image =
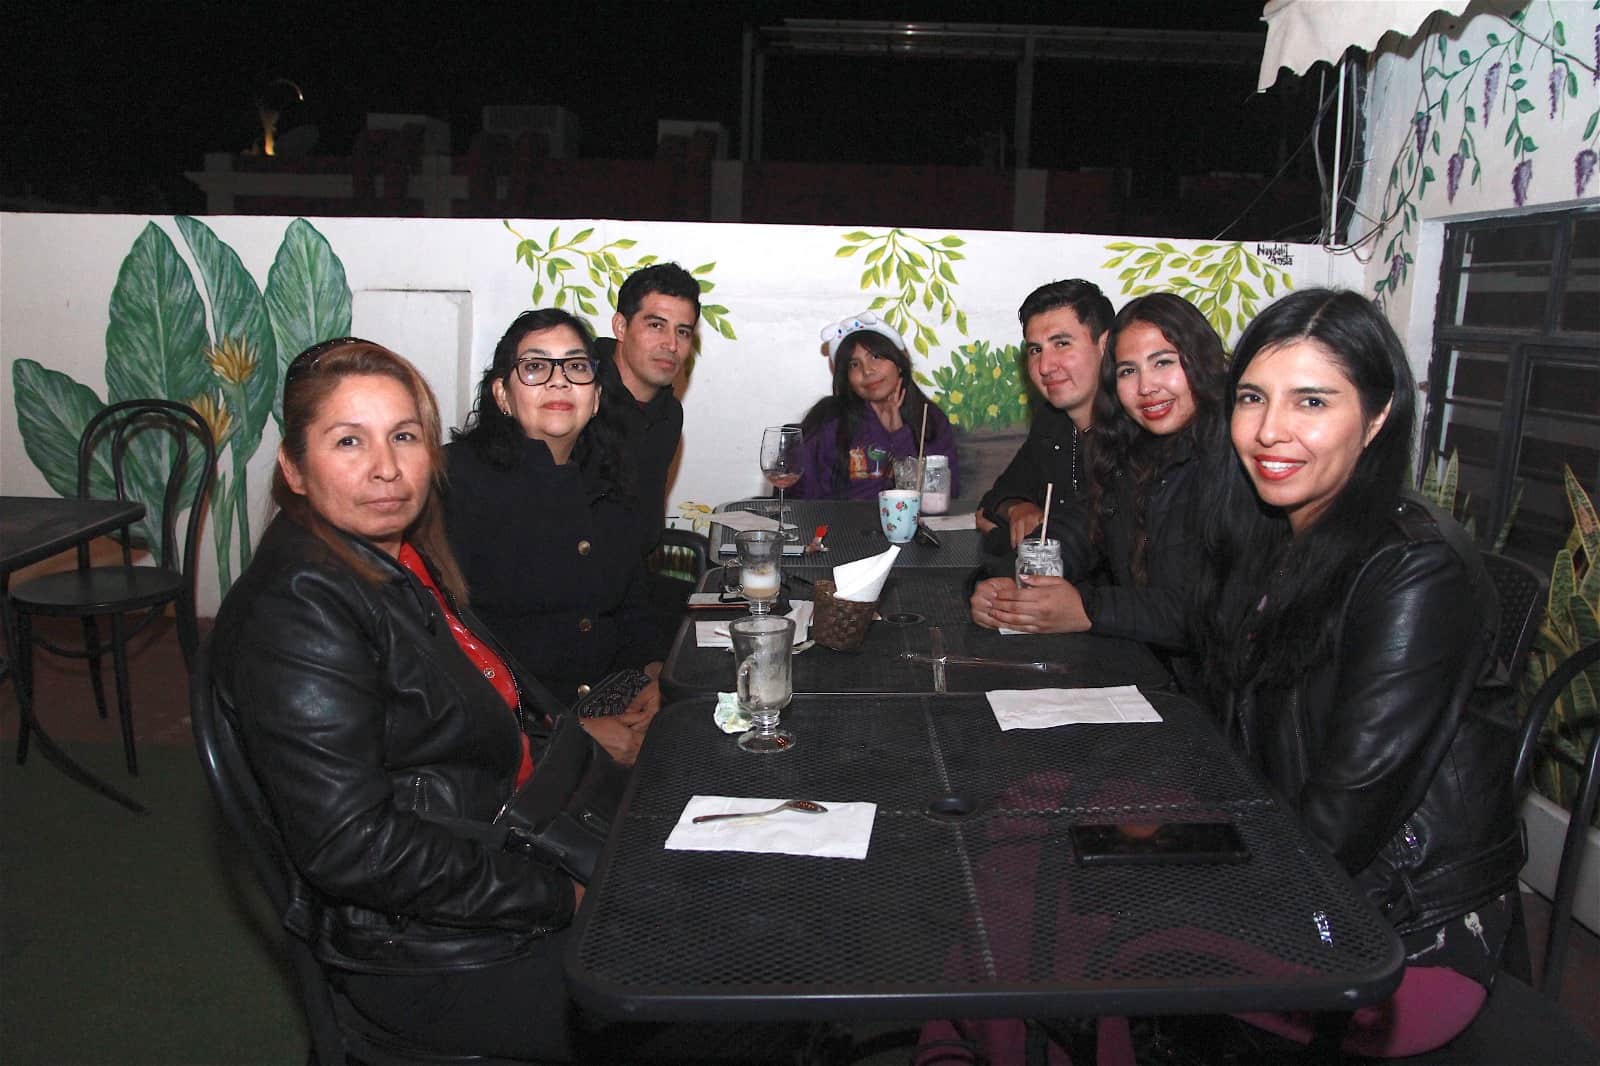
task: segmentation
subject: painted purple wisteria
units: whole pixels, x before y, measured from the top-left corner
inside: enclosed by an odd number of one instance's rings
[[[1531,159],[1523,159],[1515,168],[1512,175],[1512,188],[1515,205],[1519,207],[1524,206],[1532,176],[1533,168]]]
[[[1557,194],[1548,187],[1554,172],[1534,167],[1534,158],[1553,130],[1566,130],[1580,101],[1587,119],[1573,158],[1573,182],[1581,198],[1596,186],[1597,153],[1600,149],[1600,107],[1589,108],[1594,94],[1580,90],[1580,76],[1600,71],[1600,29],[1595,32],[1596,68],[1570,50],[1563,12],[1574,10],[1548,0],[1535,0],[1517,10],[1478,23],[1482,35],[1431,34],[1419,51],[1421,84],[1414,113],[1396,152],[1378,209],[1376,278],[1372,292],[1379,303],[1408,282],[1414,261],[1410,248],[1422,223],[1431,184],[1441,185],[1445,200],[1452,205],[1525,207]],[[1486,166],[1503,175],[1509,169],[1509,204],[1499,178],[1493,191],[1482,186]],[[1508,23],[1517,31],[1506,35],[1503,23]]]

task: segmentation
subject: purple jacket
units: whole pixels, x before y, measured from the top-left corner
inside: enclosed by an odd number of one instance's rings
[[[887,432],[874,414],[862,419],[851,447],[848,479],[843,486],[836,484],[834,467],[837,457],[838,419],[829,419],[801,443],[804,467],[801,479],[788,493],[794,498],[826,499],[834,498],[875,500],[879,491],[894,487],[893,465],[894,459],[917,454],[916,427],[906,425],[894,433]],[[954,432],[948,419],[936,404],[929,403],[926,455],[947,455],[951,472],[951,495],[959,493],[958,464]]]

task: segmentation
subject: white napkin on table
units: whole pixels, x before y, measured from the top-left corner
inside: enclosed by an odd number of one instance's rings
[[[736,531],[757,530],[776,530],[780,528],[776,518],[747,511],[737,510],[730,510],[701,515],[707,521],[725,526]]]
[[[876,603],[891,569],[901,549],[901,545],[891,545],[884,553],[833,568],[833,574],[836,587],[835,598],[864,603]]]
[[[1133,685],[1095,688],[1014,690],[995,690],[986,694],[1002,731],[1024,728],[1049,728],[1061,725],[1160,722],[1162,718]]]
[[[784,802],[784,798],[692,796],[665,843],[666,850],[733,851],[857,859],[866,858],[876,811],[876,803],[817,800],[828,810],[821,814],[785,811],[762,818],[724,820],[696,825],[691,819],[699,815],[767,810]]]
[[[731,637],[728,633],[729,620],[696,620],[695,627],[697,647],[706,648],[732,648]],[[785,615],[795,621],[794,643],[799,644],[808,639],[808,632],[814,611],[814,602],[809,600],[791,600],[791,610]]]

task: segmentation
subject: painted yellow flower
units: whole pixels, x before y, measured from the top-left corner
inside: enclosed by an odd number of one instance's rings
[[[966,376],[973,378],[978,377],[978,368],[976,363],[969,363],[966,367]]]
[[[958,412],[950,412],[948,415],[949,422],[953,425],[961,425],[961,418]]]
[[[998,417],[999,413],[999,406],[996,404],[990,404],[986,410],[987,415],[992,419]]]
[[[232,385],[241,386],[253,375],[259,360],[244,339],[225,336],[215,345],[206,350],[206,359],[214,373],[224,381]]]
[[[216,445],[220,448],[232,427],[232,417],[223,399],[204,392],[189,403],[206,423]]]
[[[1001,367],[997,366],[992,369],[992,377],[997,380],[1002,377],[1002,372]]]
[[[1019,406],[1027,406],[1028,401],[1026,393],[1019,393],[1017,399]]]
[[[959,405],[964,401],[964,396],[962,392],[958,390],[950,392],[949,397],[950,403],[954,405]]]

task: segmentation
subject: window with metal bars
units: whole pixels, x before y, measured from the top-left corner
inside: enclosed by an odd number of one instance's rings
[[[1463,500],[1485,544],[1513,517],[1505,553],[1547,567],[1573,525],[1563,486],[1562,466],[1569,466],[1592,496],[1600,482],[1600,206],[1514,217],[1448,225],[1430,372],[1425,448],[1443,456],[1459,451],[1458,514]]]

